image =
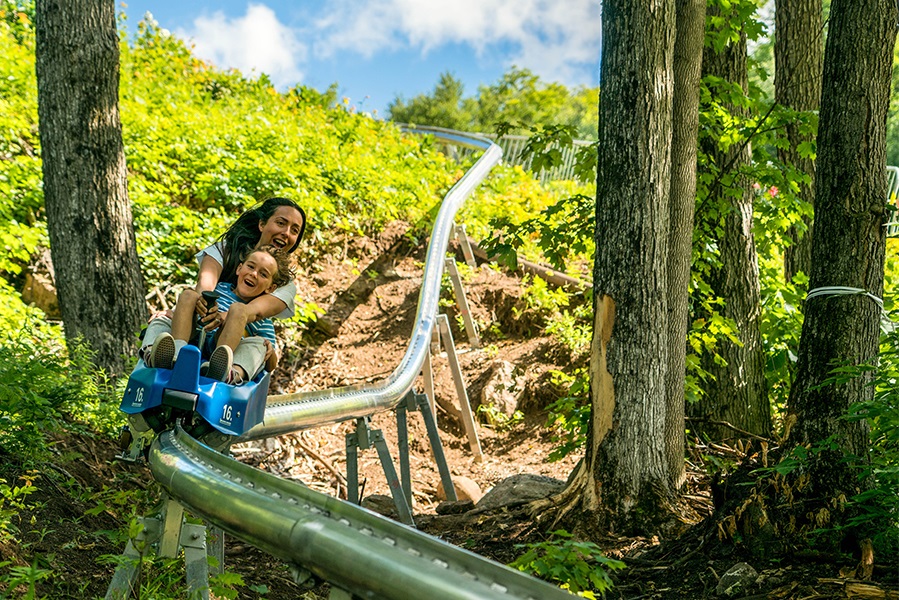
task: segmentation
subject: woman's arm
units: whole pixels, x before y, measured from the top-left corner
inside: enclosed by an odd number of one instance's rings
[[[251,323],[259,319],[273,317],[284,311],[287,305],[284,301],[271,294],[266,293],[257,297],[247,304],[248,309],[247,313],[247,323]]]
[[[202,259],[195,288],[196,292],[210,291],[215,289],[221,275],[223,269],[222,264],[210,256],[205,254]]]
[[[214,321],[214,316],[218,311],[217,305],[207,306],[206,300],[202,296],[202,292],[215,290],[223,268],[221,264],[214,258],[207,254],[202,258],[195,288],[194,288],[199,296],[196,302],[196,311],[207,330],[214,329],[217,325]]]

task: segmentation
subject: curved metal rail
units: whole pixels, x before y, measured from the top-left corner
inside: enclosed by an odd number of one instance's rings
[[[428,247],[414,328],[409,346],[402,360],[390,376],[380,382],[358,386],[350,386],[269,397],[263,423],[256,426],[242,436],[241,441],[265,438],[331,422],[335,422],[368,416],[395,407],[412,386],[423,365],[436,321],[441,279],[444,266],[444,254],[452,232],[453,218],[467,197],[502,158],[502,150],[487,138],[438,128],[409,128],[405,131],[432,135],[441,142],[484,151],[482,155],[445,196],[437,216]]]
[[[434,598],[453,600],[560,600],[571,597],[563,590],[361,508],[243,464],[213,450],[177,428],[159,435],[153,442],[148,457],[153,476],[171,495],[195,514],[232,535],[309,572],[358,597],[391,599]],[[365,416],[395,407],[410,389],[423,364],[436,318],[440,281],[453,218],[461,203],[502,156],[499,148],[487,140],[441,130],[418,130],[448,142],[483,148],[486,152],[450,191],[442,204],[430,241],[414,330],[408,351],[391,376],[379,384],[271,397],[264,424],[253,429],[242,439],[257,439],[321,424]]]
[[[556,587],[343,501],[245,465],[216,452],[195,440],[179,429],[161,434],[153,443],[149,456],[152,473],[158,482],[196,515],[274,556],[301,567],[336,586],[361,598],[381,598],[401,600],[424,598],[459,600],[564,600],[571,595]]]

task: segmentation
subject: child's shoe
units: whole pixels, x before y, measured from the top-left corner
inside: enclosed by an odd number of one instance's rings
[[[210,357],[205,376],[211,379],[219,380],[230,384],[230,382],[233,365],[233,353],[230,347],[223,345],[215,348]]]
[[[151,368],[173,369],[175,353],[175,341],[172,335],[168,333],[162,333],[154,342],[148,355],[145,360],[145,364]]]
[[[227,383],[231,385],[237,386],[242,385],[246,382],[243,376],[243,370],[236,365],[232,367]]]

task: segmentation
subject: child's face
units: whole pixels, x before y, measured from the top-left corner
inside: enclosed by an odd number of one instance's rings
[[[293,248],[303,227],[303,218],[300,212],[291,206],[282,206],[277,208],[266,222],[259,221],[260,237],[258,246],[271,245],[289,250]]]
[[[237,280],[235,291],[238,296],[244,299],[253,298],[274,289],[273,279],[277,274],[277,263],[272,256],[264,252],[252,252],[245,261],[239,264],[236,272]]]

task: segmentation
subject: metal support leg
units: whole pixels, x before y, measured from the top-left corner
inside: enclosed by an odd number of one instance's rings
[[[453,376],[465,428],[468,438],[470,447],[476,462],[482,461],[483,457],[477,433],[476,426],[472,413],[465,384],[457,357],[450,327],[448,317],[441,314],[437,318],[443,345],[446,350],[448,360]]]
[[[180,536],[182,526],[184,509],[178,502],[170,498],[166,498],[164,506],[163,521],[163,526],[159,546],[158,555],[164,557],[173,558],[177,556]]]
[[[453,284],[457,307],[463,319],[467,336],[470,344],[472,348],[480,348],[480,343],[479,336],[473,319],[470,313],[469,307],[465,293],[455,260],[451,257],[447,257],[444,262]]]
[[[347,472],[347,501],[353,504],[360,504],[359,491],[358,468],[358,453],[359,443],[357,434],[354,432],[346,434]]]
[[[210,572],[214,575],[221,575],[224,571],[224,556],[225,536],[224,531],[210,524],[207,528],[208,532],[207,551],[208,556],[214,559],[210,567]]]
[[[407,504],[411,507],[413,503],[411,485],[411,474],[408,439],[407,414],[406,404],[402,402],[396,407],[397,433],[400,470],[400,481]]]
[[[104,600],[124,600],[130,597],[137,584],[142,557],[146,554],[145,549],[158,540],[162,527],[160,518],[151,517],[138,519],[144,527],[135,540],[129,540],[119,565],[116,569]]]
[[[432,330],[431,334],[430,349],[432,355],[438,355],[441,351],[441,347],[439,331],[439,327],[435,325]]]
[[[460,225],[454,224],[453,228],[456,237],[460,244],[466,264],[473,268],[477,266],[476,260],[470,243],[464,225]]]
[[[135,547],[131,540],[128,540],[124,554],[120,557],[118,566],[116,569],[109,587],[105,596],[105,600],[124,600],[130,597],[137,583],[141,554]]]
[[[380,430],[371,430],[371,436],[378,453],[384,471],[387,478],[388,484],[397,509],[400,521],[411,526],[415,526],[410,507],[406,500],[402,487],[399,482],[386,442]]]
[[[399,519],[406,524],[414,526],[410,505],[407,501],[403,487],[400,483],[385,440],[382,431],[369,428],[370,417],[356,419],[356,432],[346,436],[348,473],[347,477],[348,491],[348,501],[360,504],[358,488],[358,449],[367,449],[374,445],[378,453],[382,468],[385,474],[397,511]]]
[[[206,529],[203,525],[183,524],[180,544],[184,551],[187,584],[190,591],[190,598],[198,598],[202,600],[209,600],[208,566],[206,540]]]
[[[409,391],[407,401],[421,412],[425,423],[432,451],[448,501],[456,501],[457,497],[440,438],[435,417],[431,410],[431,405],[427,396]]]
[[[184,552],[186,577],[191,599],[209,600],[209,571],[207,555],[206,530],[205,526],[183,523],[183,506],[171,499],[165,499],[163,506],[163,514],[141,519],[143,529],[134,541],[129,540],[125,551],[124,558],[115,573],[105,598],[107,600],[126,600],[136,591],[141,561],[147,547],[159,541],[157,556],[175,557],[182,548]]]
[[[424,383],[424,390],[430,404],[431,411],[436,421],[436,403],[434,387],[434,381],[431,354],[427,352],[422,369],[422,375]]]

